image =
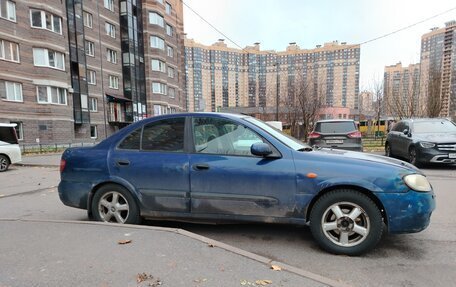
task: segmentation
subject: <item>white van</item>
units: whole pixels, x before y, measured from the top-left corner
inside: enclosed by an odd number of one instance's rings
[[[21,151],[19,146],[17,137],[15,129],[16,124],[6,124],[0,123],[0,172],[6,171],[10,165],[21,161]]]

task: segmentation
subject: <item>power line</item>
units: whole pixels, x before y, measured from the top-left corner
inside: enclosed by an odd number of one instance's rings
[[[403,31],[420,24],[437,17],[447,13],[451,11],[456,10],[456,6],[452,8],[438,14],[432,16],[420,21],[415,23],[399,29],[394,31],[372,39],[363,42],[359,44],[362,45],[381,39],[397,33]]]

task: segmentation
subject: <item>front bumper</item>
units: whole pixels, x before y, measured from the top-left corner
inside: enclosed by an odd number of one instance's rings
[[[436,148],[432,148],[426,149],[421,147],[417,149],[417,159],[419,162],[426,163],[447,164],[455,164],[456,162],[456,158],[452,158],[453,154],[456,154],[456,151],[452,152],[448,151],[443,151],[439,150]]]
[[[418,192],[410,190],[405,193],[379,193],[377,195],[383,204],[387,215],[387,221],[388,231],[391,233],[413,233],[422,231],[429,225],[432,212],[433,212],[436,206],[435,195],[433,192]]]

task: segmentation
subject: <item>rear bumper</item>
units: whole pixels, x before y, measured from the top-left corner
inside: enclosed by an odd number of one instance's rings
[[[388,229],[390,233],[412,233],[419,232],[428,227],[432,213],[436,206],[435,199],[435,195],[433,192],[425,193],[411,190],[405,193],[385,193],[377,194],[384,206],[387,216],[387,221]]]
[[[91,190],[91,185],[87,183],[76,182],[60,181],[58,188],[59,197],[63,204],[73,207],[83,209],[88,209],[88,200],[89,194]]]

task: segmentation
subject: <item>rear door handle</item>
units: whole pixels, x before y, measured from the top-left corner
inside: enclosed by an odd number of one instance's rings
[[[194,170],[208,170],[210,168],[208,164],[195,164],[192,166]]]
[[[127,160],[117,160],[116,162],[118,166],[127,166],[131,163]]]

